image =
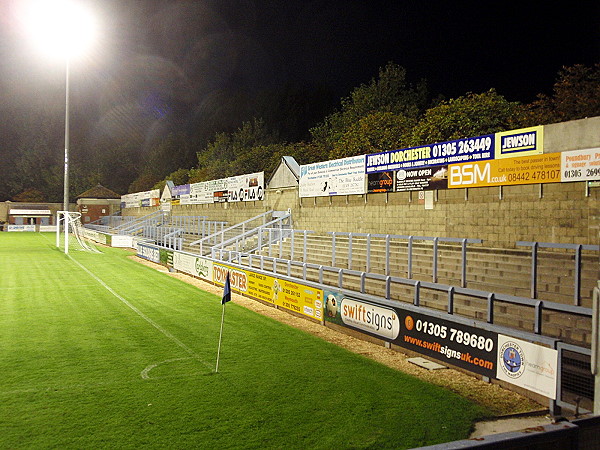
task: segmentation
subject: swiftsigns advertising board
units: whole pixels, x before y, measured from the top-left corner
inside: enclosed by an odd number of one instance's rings
[[[556,395],[558,366],[556,350],[470,325],[424,313],[408,311],[400,308],[378,305],[350,297],[334,290],[324,290],[323,317],[325,321],[350,328],[397,345],[407,349],[487,377],[502,380],[554,399]]]
[[[311,197],[344,195],[362,194],[366,193],[366,175],[364,170],[365,162],[365,155],[352,157],[305,165],[300,166],[299,197]]]
[[[495,333],[421,314],[409,312],[398,308],[386,307],[369,303],[343,295],[335,291],[324,291],[325,298],[323,315],[326,321],[351,328],[411,350],[468,370],[489,377],[496,377],[497,334]]]
[[[413,351],[424,354],[476,373],[492,378],[496,376],[497,333],[423,314],[419,314],[405,311],[399,311],[400,321],[402,325],[402,331],[394,343]]]

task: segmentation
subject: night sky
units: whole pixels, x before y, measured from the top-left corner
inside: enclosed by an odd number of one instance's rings
[[[366,0],[77,0],[94,10],[100,33],[88,53],[70,62],[70,107],[72,160],[80,165],[80,179],[98,166],[108,185],[124,192],[142,169],[154,147],[171,133],[183,132],[195,146],[194,151],[171,158],[178,167],[190,167],[196,162],[195,149],[202,149],[219,132],[231,132],[253,117],[262,117],[283,143],[310,139],[309,129],[319,123],[359,86],[370,82],[389,61],[405,68],[409,84],[426,80],[431,99],[450,98],[494,89],[510,101],[532,102],[539,93],[551,94],[560,68],[577,64],[591,65],[600,62],[600,2],[506,2]],[[65,60],[45,58],[24,31],[17,12],[26,0],[0,0],[0,143],[0,178],[0,198],[41,182],[37,174],[44,171],[47,191],[57,186],[51,174],[60,171],[62,143],[64,139]],[[121,161],[134,161],[130,167]]]
[[[348,95],[352,89],[376,76],[379,68],[392,61],[404,67],[413,83],[425,77],[433,94],[442,94],[449,98],[493,88],[510,100],[532,101],[539,92],[550,93],[560,67],[580,63],[590,65],[600,60],[599,2],[527,2],[369,1],[223,0],[182,1],[152,0],[87,0],[97,11],[102,33],[94,49],[73,68],[75,74],[81,72],[81,90],[109,82],[132,89],[148,83],[170,90],[192,102],[202,102],[204,96],[226,85],[235,85],[250,89],[289,82],[327,85],[340,97]],[[2,11],[1,76],[12,80],[14,89],[27,90],[37,83],[54,83],[61,79],[60,65],[39,59],[8,12]],[[16,0],[3,0],[4,8],[8,8]]]

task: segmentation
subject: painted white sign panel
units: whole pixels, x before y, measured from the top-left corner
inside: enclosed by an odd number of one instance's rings
[[[221,183],[216,183],[212,181],[206,182],[202,182],[190,184],[190,193],[187,195],[182,195],[180,199],[180,204],[206,204],[213,203],[213,189],[218,188],[222,183],[223,187],[226,183],[224,179],[220,180],[215,180]]]
[[[8,231],[11,232],[35,232],[35,225],[8,225]]]
[[[499,334],[498,339],[497,379],[505,381],[552,399],[556,399],[556,393],[558,366],[558,354],[556,350],[511,337]]]
[[[211,282],[213,278],[213,262],[207,259],[183,253],[175,252],[173,254],[173,268],[178,271],[192,275]]]
[[[362,194],[366,193],[366,180],[365,167],[366,155],[359,156],[327,161],[306,165],[300,166],[299,197],[309,197]]]
[[[600,180],[600,148],[561,152],[561,182]]]
[[[111,239],[111,247],[128,248],[133,248],[133,238],[132,236],[122,235],[113,235]]]

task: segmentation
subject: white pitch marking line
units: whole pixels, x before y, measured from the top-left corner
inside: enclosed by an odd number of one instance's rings
[[[185,357],[183,358],[178,358],[168,359],[155,364],[152,364],[148,366],[143,370],[142,371],[140,375],[141,375],[142,379],[150,379],[149,372],[155,368],[161,365],[167,364],[173,362],[181,361],[186,360],[193,359],[195,358]]]
[[[212,370],[212,367],[208,365],[205,361],[190,348],[169,332],[163,328],[120,295],[114,291],[111,287],[80,263],[68,255],[69,259],[70,259],[92,277],[114,296],[133,311],[139,316],[185,351],[200,362],[206,367]]]

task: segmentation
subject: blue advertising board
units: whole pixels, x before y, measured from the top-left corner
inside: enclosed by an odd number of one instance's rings
[[[494,159],[495,155],[495,135],[491,134],[477,137],[460,139],[423,146],[395,150],[366,155],[365,170],[366,174],[387,171],[392,171],[430,166],[439,166],[464,162]]]

